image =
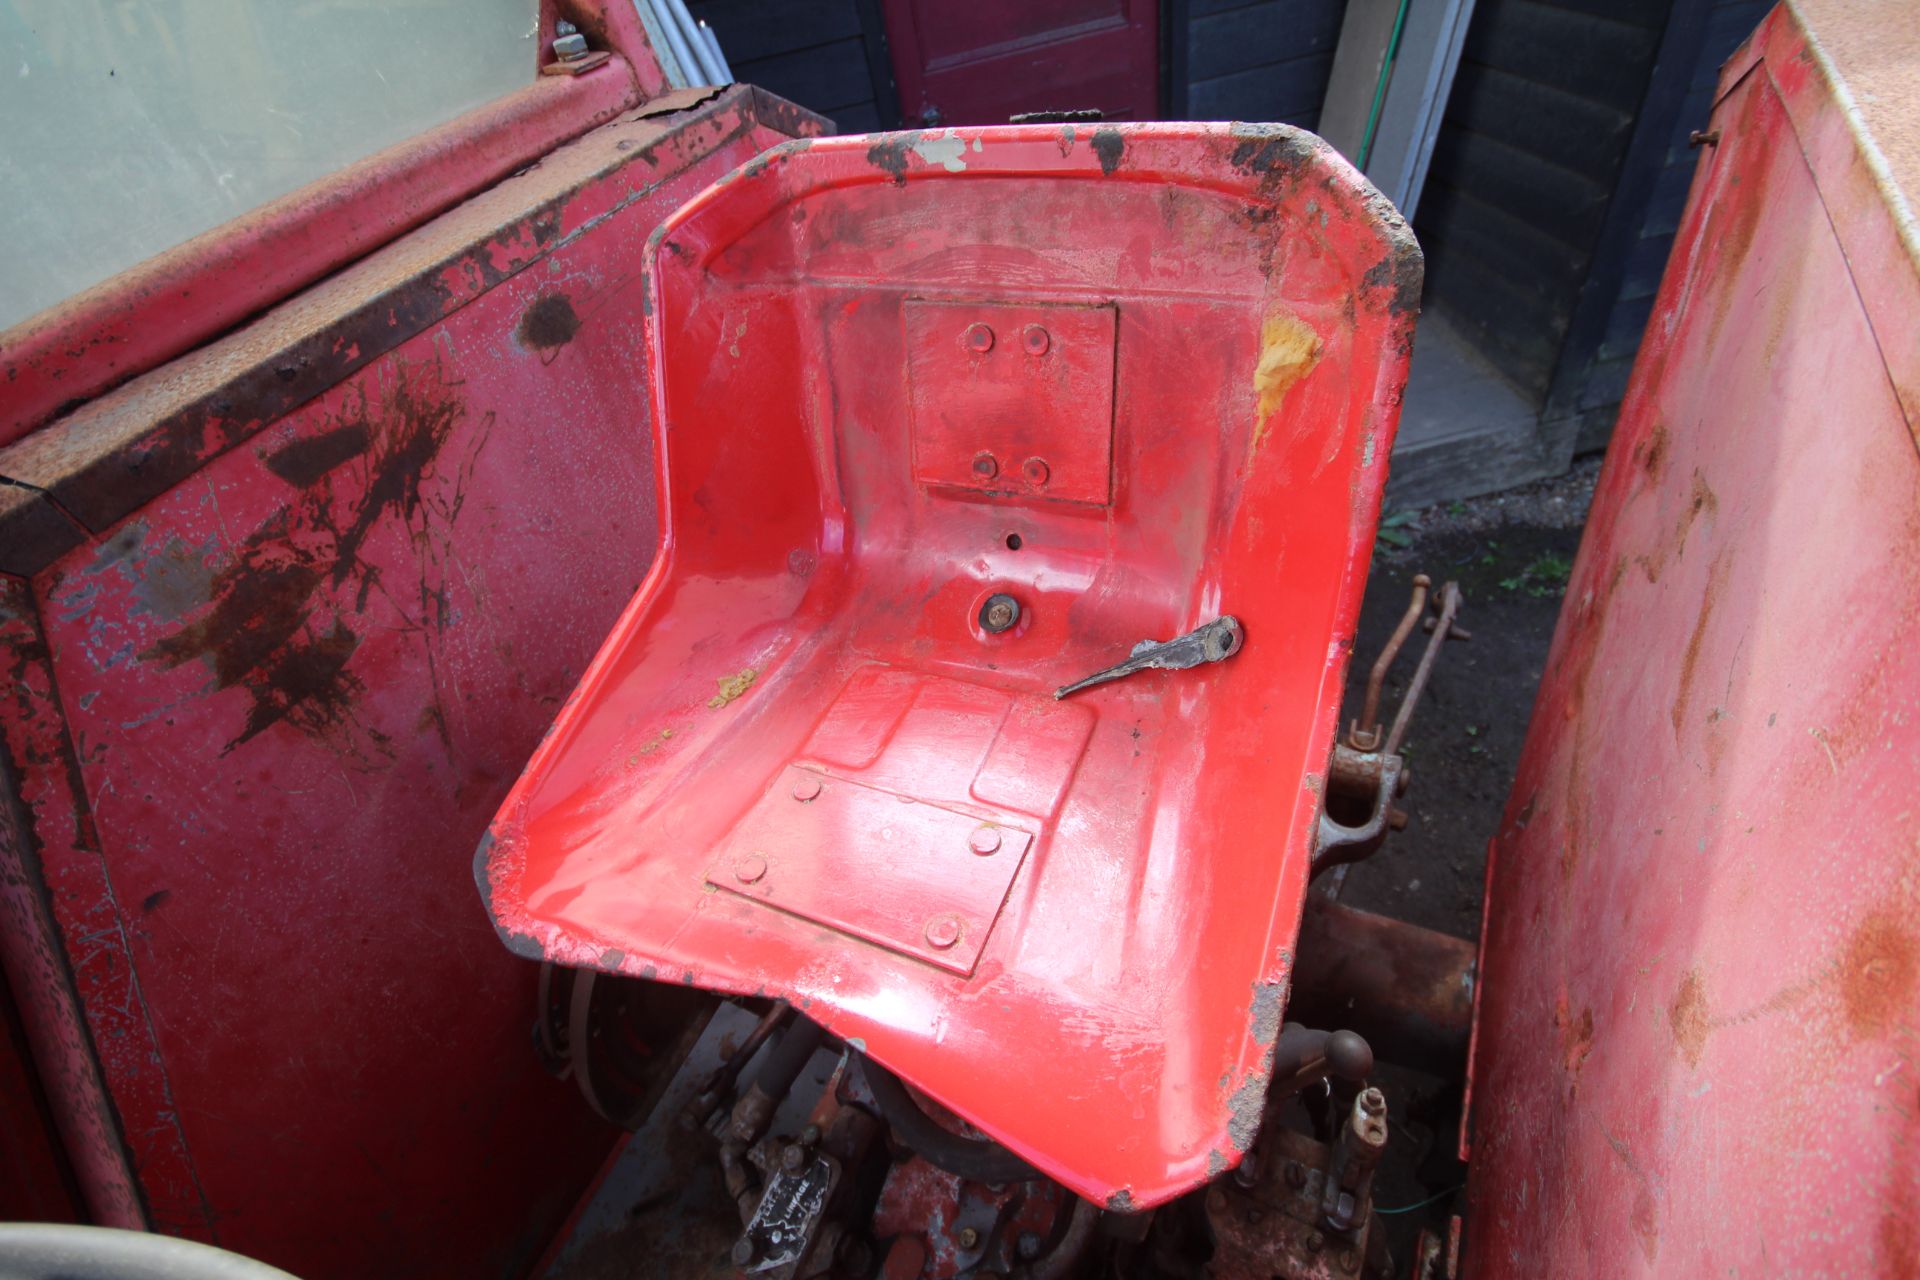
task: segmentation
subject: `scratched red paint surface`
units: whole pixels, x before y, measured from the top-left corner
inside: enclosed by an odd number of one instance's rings
[[[597,1166],[612,1136],[567,1087],[541,1074],[527,1041],[534,968],[504,951],[471,894],[471,844],[654,555],[656,518],[635,254],[650,229],[679,202],[782,136],[736,108],[687,148],[636,152],[649,183],[624,172],[566,191],[548,250],[493,288],[448,282],[464,304],[310,402],[252,434],[33,580],[50,673],[4,706],[10,749],[94,1044],[154,1225],[272,1261],[306,1277],[512,1275],[533,1260]],[[519,245],[523,226],[472,229]]]
[[[1257,1115],[1305,886],[1309,838],[1402,387],[1419,282],[1419,255],[1399,218],[1323,143],[1281,127],[1003,128],[793,144],[756,163],[675,215],[656,254],[652,357],[658,368],[667,518],[656,568],[496,821],[478,868],[504,936],[520,951],[735,991],[780,993],[1081,1194],[1121,1207],[1154,1205],[1237,1162]],[[1075,341],[1114,341],[1110,409],[1046,429],[1112,432],[1112,487],[1074,475],[1058,497],[1013,472],[998,493],[913,477],[928,384],[908,360],[907,300],[1114,306],[1118,326],[1069,325],[1039,354],[1010,332],[991,348],[996,360],[1077,360]],[[1032,838],[1003,898],[983,906],[933,873],[868,900],[914,823],[848,819],[806,848],[767,841],[763,892],[733,893],[713,859],[754,805],[812,803],[768,787],[792,764],[836,787],[862,786]],[[1112,662],[1143,636],[1168,637],[1229,611],[1246,625],[1245,650],[1201,671],[1150,674],[1056,704],[1052,688]],[[1028,375],[968,354],[964,306],[936,351],[963,367],[945,393],[1005,407],[1000,380]],[[909,903],[979,949],[942,968],[875,917]],[[1021,624],[994,637],[974,620],[995,589],[1024,601]],[[831,864],[834,877],[784,899],[779,886]]]
[[[1920,458],[1899,395],[1910,395],[1920,275],[1884,192],[1870,200],[1872,168],[1792,10],[1780,9],[1729,68],[1687,214],[1598,491],[1503,828],[1495,842],[1474,1084],[1467,1271],[1473,1275],[1920,1275],[1920,1080],[1914,1026],[1920,999],[1920,861],[1913,810],[1920,753]]]

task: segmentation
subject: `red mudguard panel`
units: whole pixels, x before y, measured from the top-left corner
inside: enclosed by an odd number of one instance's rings
[[[1236,1163],[1257,1119],[1282,1008],[1345,664],[1398,412],[1420,285],[1419,250],[1389,204],[1317,138],[1277,126],[1002,127],[781,146],[693,200],[646,245],[652,408],[662,525],[654,568],[503,808],[479,857],[479,877],[502,935],[521,954],[734,992],[783,996],[1078,1193],[1123,1208],[1155,1205]],[[1134,675],[1057,701],[1054,689],[1229,613],[1244,625],[1244,644],[1225,661]]]

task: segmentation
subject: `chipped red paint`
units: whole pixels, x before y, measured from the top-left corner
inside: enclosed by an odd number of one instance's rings
[[[1466,1274],[1915,1276],[1920,1270],[1920,864],[1913,807],[1920,788],[1920,450],[1920,247],[1912,240],[1913,150],[1877,147],[1859,102],[1910,130],[1920,85],[1913,58],[1884,60],[1884,28],[1842,6],[1814,3],[1778,8],[1726,70],[1687,210],[1596,495],[1492,864],[1473,1081]],[[1851,41],[1818,39],[1825,20],[1850,29]]]
[[[1390,206],[1318,139],[1279,126],[1004,127],[789,144],[757,159],[675,215],[654,240],[650,345],[666,513],[657,566],[501,813],[479,867],[503,936],[522,953],[787,998],[1084,1197],[1120,1208],[1152,1207],[1235,1164],[1256,1123],[1305,887],[1310,834],[1404,378],[1421,272],[1418,248]],[[1048,431],[1111,433],[1112,484],[1069,470],[1061,502],[1021,463],[1005,485],[980,487],[942,467],[913,482],[925,436],[902,333],[907,298],[1112,306],[1118,325],[1066,325],[1045,345],[1014,332],[983,349],[968,329],[1014,313],[956,313],[925,355],[969,362],[978,390],[1078,341],[1113,341],[1112,413],[1050,424]],[[1227,611],[1246,624],[1245,651],[1201,671],[1148,674],[1057,703],[1050,692],[1152,636],[1168,637]],[[765,866],[715,862],[748,827],[802,802],[791,767],[864,797],[805,827],[819,838],[761,849]],[[873,800],[906,796],[958,822],[959,843],[902,860]],[[986,895],[966,833],[983,822],[1010,829],[988,856],[1026,859]],[[997,637],[978,630],[980,604],[998,589],[1023,599],[1022,622]],[[1097,440],[1058,463],[1103,466]],[[913,894],[876,892],[918,873]]]
[[[9,579],[0,655],[24,676],[0,712],[28,848],[0,847],[29,873],[53,920],[30,940],[67,968],[84,1028],[64,1042],[35,1040],[36,1062],[94,1061],[119,1125],[96,1123],[94,1143],[138,1172],[124,1197],[163,1230],[219,1243],[308,1276],[518,1275],[539,1255],[614,1138],[528,1050],[534,968],[504,952],[472,894],[467,851],[653,557],[656,525],[636,250],[669,210],[785,135],[763,124],[757,91],[736,89],[649,104],[561,149],[235,333],[124,386],[0,453],[0,474],[30,478],[69,523],[31,580]]]

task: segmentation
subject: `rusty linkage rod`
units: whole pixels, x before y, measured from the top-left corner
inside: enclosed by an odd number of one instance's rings
[[[1428,682],[1440,648],[1452,636],[1466,641],[1469,634],[1454,627],[1462,597],[1457,583],[1449,581],[1440,588],[1438,614],[1431,627],[1432,634],[1389,731],[1384,750],[1390,754],[1397,753],[1404,738],[1412,716]]]
[[[1413,580],[1413,593],[1407,610],[1370,671],[1362,710],[1358,719],[1349,723],[1347,745],[1356,751],[1372,752],[1381,746],[1382,731],[1378,715],[1380,699],[1386,675],[1425,609],[1431,581],[1427,574],[1417,574]]]

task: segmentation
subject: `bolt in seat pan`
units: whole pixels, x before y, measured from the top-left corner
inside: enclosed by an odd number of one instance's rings
[[[521,954],[733,992],[782,996],[1076,1192],[1120,1209],[1155,1205],[1236,1163],[1256,1124],[1307,882],[1311,838],[1405,374],[1420,283],[1419,250],[1387,202],[1317,138],[1279,126],[1000,127],[799,142],[773,150],[688,203],[645,246],[649,380],[662,528],[652,570],[496,818],[476,870],[501,936]],[[1056,702],[1052,689],[1224,613],[1244,623],[1245,646],[1228,660],[1185,671],[1148,671]],[[981,626],[982,604],[996,592],[1020,602],[1019,622],[996,635]]]

